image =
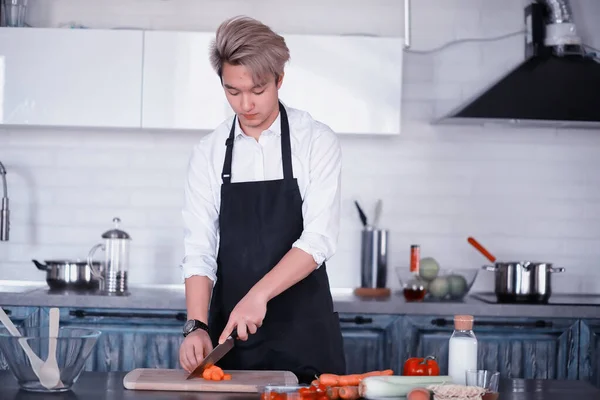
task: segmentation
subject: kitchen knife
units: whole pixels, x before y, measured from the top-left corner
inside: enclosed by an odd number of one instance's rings
[[[229,337],[223,343],[216,346],[204,359],[192,372],[185,380],[201,377],[205,369],[215,364],[222,358],[234,347],[234,342],[238,339],[237,330],[238,329],[234,329]]]

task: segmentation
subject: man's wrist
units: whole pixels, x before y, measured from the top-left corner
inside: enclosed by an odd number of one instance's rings
[[[265,304],[269,302],[272,298],[272,292],[269,288],[267,284],[266,286],[262,280],[255,284],[255,286],[250,289],[249,294],[250,294],[263,301],[264,301]]]
[[[195,319],[190,319],[184,324],[183,331],[183,336],[186,337],[191,333],[195,331],[200,329],[205,331],[208,332],[208,325],[202,321]]]

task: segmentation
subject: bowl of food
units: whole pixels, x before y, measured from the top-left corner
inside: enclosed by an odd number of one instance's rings
[[[437,261],[431,257],[425,257],[420,260],[418,274],[410,272],[408,268],[397,268],[397,273],[404,296],[409,302],[411,295],[416,299],[421,295],[421,300],[442,301],[461,301],[467,295],[474,283],[478,273],[479,269],[442,269]]]
[[[59,330],[58,337],[48,337],[48,327],[33,326],[17,328],[21,336],[13,336],[6,328],[0,328],[0,349],[10,370],[18,382],[21,389],[34,392],[65,392],[70,390],[79,377],[85,366],[87,360],[96,344],[101,332],[95,330],[64,327]]]

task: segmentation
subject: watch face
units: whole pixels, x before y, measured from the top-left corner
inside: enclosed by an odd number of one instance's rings
[[[184,332],[189,332],[193,329],[195,325],[195,321],[191,320],[190,320],[186,322],[184,326]]]

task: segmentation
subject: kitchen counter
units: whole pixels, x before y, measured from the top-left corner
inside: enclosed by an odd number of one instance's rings
[[[563,295],[555,294],[553,298],[560,296],[565,299],[564,304],[534,305],[491,304],[468,295],[462,302],[437,302],[407,303],[401,295],[394,293],[387,299],[365,299],[354,296],[351,289],[332,289],[336,311],[341,313],[368,314],[437,315],[470,314],[475,316],[556,318],[565,317],[579,319],[600,317],[599,295],[595,296],[596,305],[576,304],[581,296],[583,304],[585,299],[580,295]],[[121,309],[162,310],[185,310],[184,285],[132,285],[128,296],[111,296],[91,294],[63,293],[51,293],[44,282],[0,281],[0,306],[27,306],[38,307],[42,306]],[[594,297],[589,295],[588,300]]]
[[[84,372],[71,392],[49,396],[19,390],[17,383],[9,371],[0,371],[0,399],[5,400],[37,400],[46,398],[72,400],[178,400],[191,400],[195,399],[210,400],[256,400],[261,398],[256,394],[189,392],[131,391],[123,388],[122,382],[125,372],[97,373]],[[600,396],[600,391],[588,383],[580,381],[526,380],[502,380],[500,387],[500,400],[562,400],[566,399],[589,400],[598,400]]]

